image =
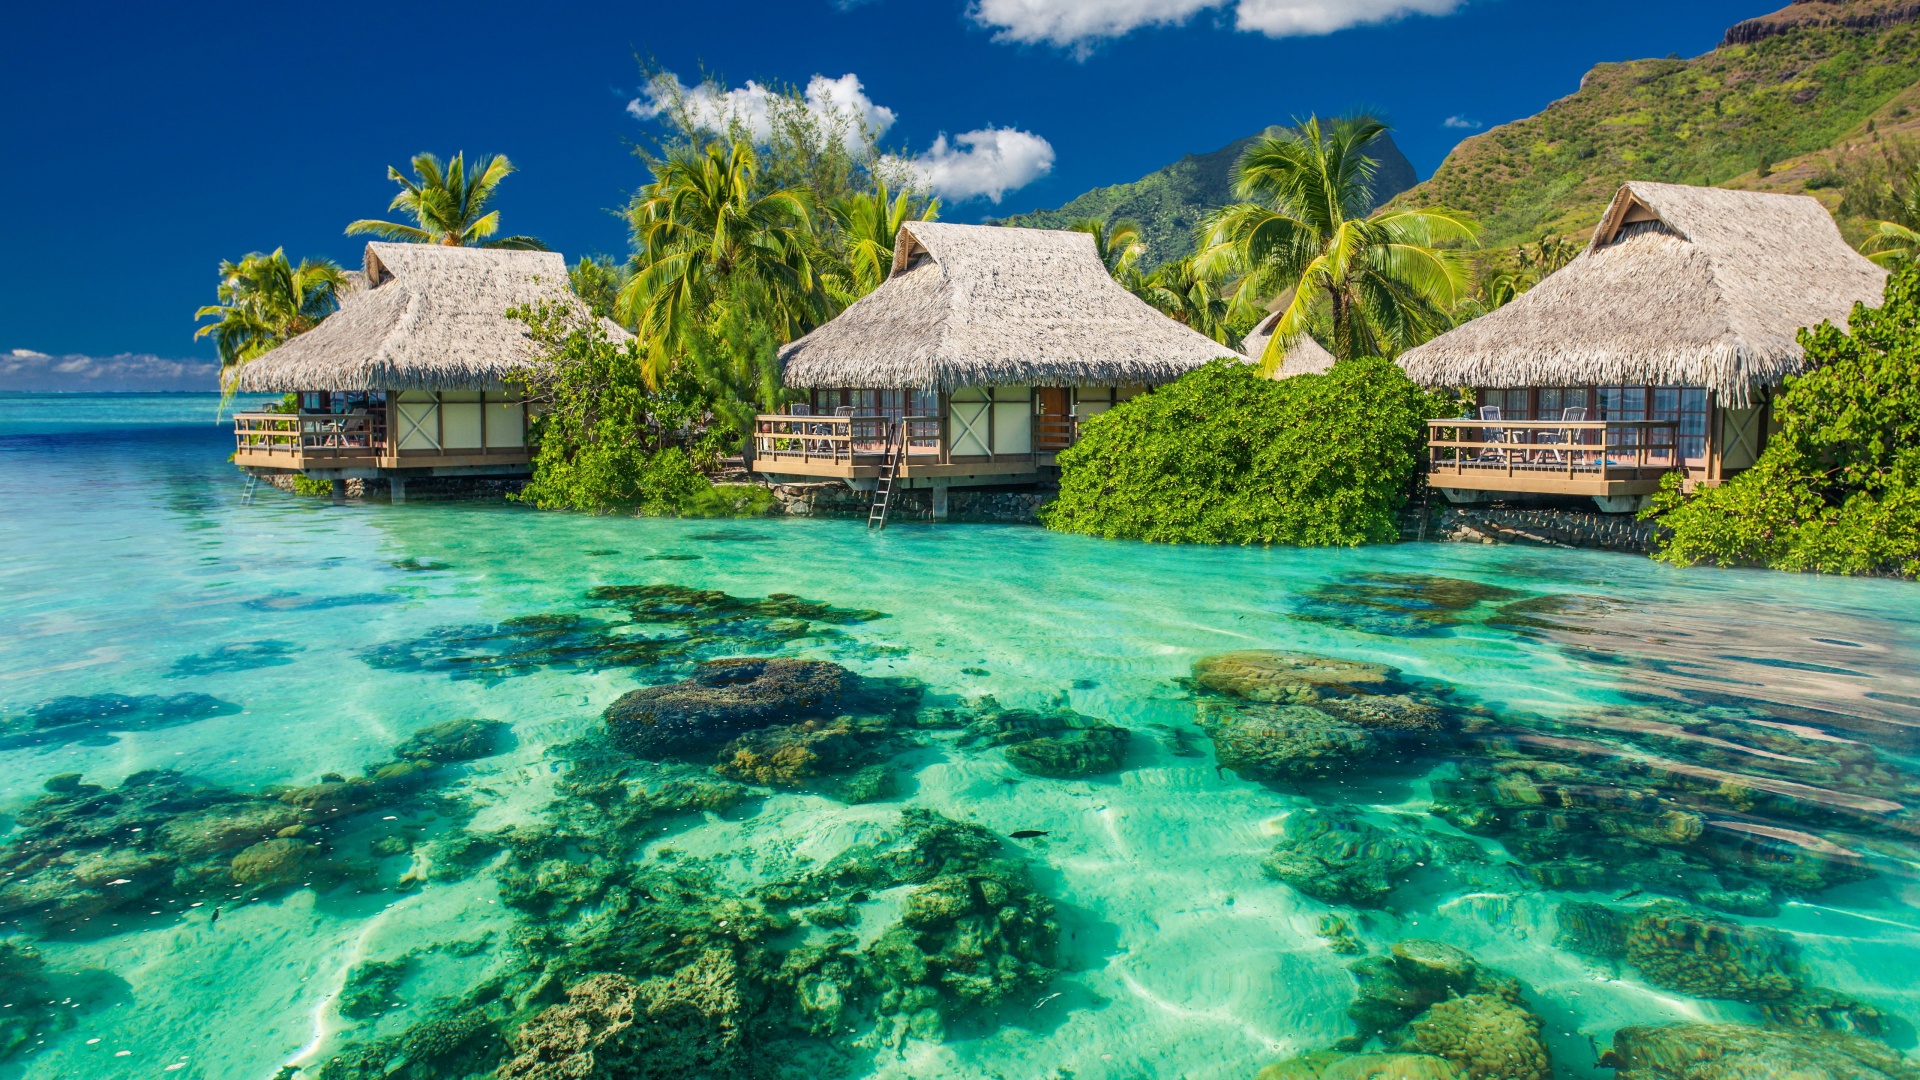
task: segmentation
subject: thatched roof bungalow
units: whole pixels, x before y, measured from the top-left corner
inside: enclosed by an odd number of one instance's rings
[[[504,378],[535,360],[526,324],[505,317],[509,308],[548,302],[586,313],[570,290],[565,260],[559,253],[374,242],[366,245],[360,279],[343,295],[339,309],[313,329],[243,365],[231,376],[233,389],[243,392],[290,392],[299,394],[300,412],[237,415],[237,464],[266,471],[297,471],[338,480],[379,477],[397,481],[396,494],[410,475],[515,475],[529,471],[526,408]],[[619,327],[605,322],[610,337],[628,337]]]
[[[1846,245],[1825,207],[1808,197],[1632,181],[1620,188],[1581,255],[1511,303],[1403,354],[1398,362],[1416,382],[1435,387],[1471,387],[1483,418],[1504,426],[1442,432],[1445,445],[1437,456],[1458,466],[1432,482],[1460,497],[1518,493],[1595,495],[1610,509],[1631,508],[1669,471],[1684,469],[1692,482],[1713,484],[1752,463],[1765,441],[1770,390],[1805,364],[1797,332],[1827,320],[1843,326],[1856,303],[1878,304],[1887,274]],[[1606,452],[1571,452],[1553,447],[1555,442],[1613,447]]]
[[[1162,315],[1114,281],[1100,262],[1091,236],[1077,232],[910,221],[896,237],[893,267],[887,281],[829,322],[780,350],[785,386],[808,392],[800,412],[829,421],[793,422],[788,415],[761,417],[754,468],[774,476],[831,477],[864,483],[884,472],[888,433],[906,432],[897,472],[906,486],[1033,481],[1051,467],[1053,454],[1071,444],[1080,421],[1148,388],[1235,352]],[[784,438],[800,428],[820,433],[813,439]]]

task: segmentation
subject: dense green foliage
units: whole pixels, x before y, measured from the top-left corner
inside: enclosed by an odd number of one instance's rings
[[[1080,442],[1060,455],[1061,495],[1042,512],[1046,526],[1060,531],[1161,542],[1332,546],[1395,541],[1395,516],[1407,499],[1427,420],[1448,414],[1446,399],[1418,388],[1390,361],[1368,358],[1337,363],[1330,373],[1270,381],[1242,362],[1218,361],[1087,421]]]
[[[1851,574],[1884,573],[1920,576],[1920,268],[1907,268],[1890,280],[1883,308],[1855,307],[1847,334],[1829,324],[1801,332],[1810,370],[1789,380],[1774,402],[1779,428],[1754,466],[1725,484],[1687,497],[1671,482],[1650,510],[1670,532],[1657,557],[1678,564],[1760,565],[1777,569]]]
[[[1139,261],[1145,271],[1190,254],[1195,250],[1194,233],[1207,213],[1234,202],[1231,172],[1245,151],[1257,138],[1279,134],[1284,129],[1275,127],[1253,136],[1244,137],[1214,152],[1187,156],[1136,181],[1093,189],[1056,209],[1038,210],[1005,218],[999,224],[1023,227],[1061,229],[1087,219],[1106,221],[1128,220],[1137,223],[1146,248]],[[1413,167],[1387,136],[1376,143],[1372,151],[1379,161],[1368,209],[1412,187],[1418,178]]]
[[[213,317],[216,321],[199,327],[194,338],[213,337],[224,373],[260,355],[318,324],[338,307],[339,295],[347,280],[342,268],[329,260],[304,259],[294,267],[280,248],[269,254],[251,253],[238,262],[222,261],[216,303],[198,308],[195,319]],[[223,378],[223,406],[232,394],[231,385]]]
[[[469,172],[461,152],[445,163],[431,153],[416,154],[411,162],[415,177],[410,179],[390,165],[388,176],[402,187],[387,209],[404,211],[415,220],[413,225],[370,219],[357,220],[347,225],[346,234],[371,234],[390,241],[527,250],[547,250],[537,238],[522,235],[495,237],[500,225],[499,212],[486,209],[502,181],[516,169],[504,154],[482,159]]]
[[[1583,80],[1579,90],[1535,115],[1472,137],[1455,148],[1433,177],[1396,200],[1402,206],[1447,206],[1479,215],[1487,225],[1485,244],[1500,248],[1552,231],[1586,232],[1621,182],[1634,179],[1715,186],[1791,157],[1828,148],[1915,81],[1920,58],[1920,30],[1909,24],[1875,29],[1806,26],[1750,44],[1725,45],[1696,59],[1652,59],[1597,65]]]
[[[1470,278],[1465,260],[1448,246],[1472,241],[1478,229],[1470,217],[1444,209],[1387,208],[1369,213],[1370,186],[1378,165],[1370,150],[1385,134],[1385,126],[1368,117],[1340,118],[1324,130],[1316,117],[1276,136],[1255,140],[1235,169],[1235,194],[1245,201],[1215,211],[1204,220],[1205,238],[1195,266],[1202,272],[1239,279],[1234,307],[1257,310],[1273,297],[1285,302],[1260,362],[1267,372],[1276,369],[1293,343],[1311,332],[1339,359],[1396,354],[1452,326],[1449,310],[1466,294]]]
[[[656,388],[643,375],[637,342],[614,343],[599,324],[573,319],[565,310],[545,305],[508,312],[527,323],[542,361],[513,378],[526,392],[536,414],[532,429],[535,451],[533,479],[517,497],[542,509],[566,509],[593,512],[635,511],[649,515],[722,515],[763,510],[768,498],[761,489],[716,489],[700,471],[718,451],[719,433],[705,424],[707,403],[692,379],[674,371]]]

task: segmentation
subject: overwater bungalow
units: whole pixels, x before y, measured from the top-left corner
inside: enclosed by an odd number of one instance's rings
[[[1879,304],[1887,274],[1845,243],[1828,211],[1814,198],[1632,181],[1618,191],[1586,247],[1572,262],[1505,306],[1403,354],[1398,362],[1415,381],[1428,386],[1471,388],[1476,412],[1470,422],[1437,421],[1430,427],[1430,483],[1452,501],[1591,496],[1606,511],[1636,510],[1669,473],[1680,472],[1689,485],[1717,485],[1752,464],[1767,443],[1772,395],[1785,377],[1804,370],[1798,330],[1829,320],[1843,326],[1857,302]]]
[[[396,501],[404,499],[408,480],[430,477],[518,477],[530,473],[526,405],[504,377],[534,360],[526,325],[504,316],[509,307],[545,302],[580,307],[569,287],[565,259],[558,253],[377,242],[365,246],[363,283],[343,297],[340,308],[316,327],[240,367],[232,379],[236,391],[298,394],[298,412],[250,412],[235,415],[236,465],[266,473],[296,473],[334,481],[337,493],[348,479],[385,479]],[[609,334],[625,340],[626,332],[603,320]]]
[[[1031,484],[1054,474],[1055,455],[1077,441],[1081,421],[1234,351],[1157,312],[1113,280],[1098,258],[1091,235],[1077,232],[912,221],[900,229],[889,279],[829,322],[781,349],[784,384],[806,393],[806,401],[756,420],[752,469],[777,482],[838,480],[866,490],[888,475],[894,487],[931,488],[935,517],[944,515],[948,486]]]

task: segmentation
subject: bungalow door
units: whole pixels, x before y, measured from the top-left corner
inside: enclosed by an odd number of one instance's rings
[[[1036,387],[1035,392],[1035,448],[1038,453],[1055,452],[1066,448],[1073,443],[1074,421],[1072,413],[1070,388],[1062,387]]]

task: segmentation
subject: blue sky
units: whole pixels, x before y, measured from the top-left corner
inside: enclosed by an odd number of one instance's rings
[[[637,55],[693,83],[703,67],[730,82],[857,78],[835,84],[838,100],[892,113],[886,142],[925,161],[951,194],[1002,189],[999,205],[982,196],[949,200],[948,220],[970,220],[1059,203],[1091,186],[1133,179],[1188,152],[1208,151],[1270,123],[1368,106],[1392,120],[1396,138],[1425,177],[1470,129],[1526,116],[1572,90],[1594,62],[1710,50],[1730,23],[1771,10],[1784,0],[779,0],[695,0],[683,3],[208,5],[102,5],[79,1],[11,7],[0,42],[0,360],[17,348],[51,355],[212,357],[210,345],[192,340],[194,307],[211,301],[220,259],[277,247],[357,265],[360,244],[340,231],[351,218],[381,216],[393,190],[384,170],[419,151],[509,154],[519,167],[498,201],[507,231],[533,233],[568,255],[626,252],[623,225],[610,214],[644,178],[630,146],[648,130],[628,109],[641,90]]]

